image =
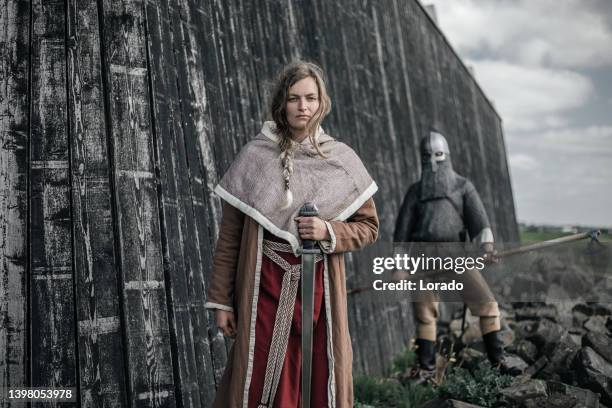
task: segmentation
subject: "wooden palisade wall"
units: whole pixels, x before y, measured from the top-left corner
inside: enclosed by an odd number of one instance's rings
[[[381,220],[381,239],[390,240],[398,208],[407,186],[418,178],[418,140],[432,124],[447,132],[457,171],[472,178],[484,199],[498,239],[517,240],[517,229],[500,118],[479,87],[416,0],[352,1],[292,0],[0,0],[0,323],[0,386],[74,386],[82,406],[120,406],[209,407],[227,359],[228,345],[212,323],[213,315],[203,308],[220,214],[220,201],[211,191],[242,145],[258,132],[265,114],[270,81],[283,64],[298,57],[320,62],[327,72],[334,109],[324,126],[329,133],[355,147],[381,188],[375,198]],[[389,305],[383,310],[375,309],[370,295],[349,299],[352,332],[370,333],[354,337],[355,371],[378,373],[414,332],[409,305]],[[356,278],[349,274],[349,288]]]

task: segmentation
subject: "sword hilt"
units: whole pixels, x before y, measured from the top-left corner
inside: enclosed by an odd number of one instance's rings
[[[301,217],[315,217],[319,215],[319,211],[314,203],[307,202],[300,208],[299,215]],[[316,241],[307,239],[302,240],[302,245],[303,249],[315,249]]]

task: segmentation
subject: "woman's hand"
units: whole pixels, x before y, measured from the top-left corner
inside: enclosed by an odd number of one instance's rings
[[[306,239],[318,241],[327,240],[331,239],[329,232],[324,221],[317,217],[298,217],[294,219],[298,224],[298,232],[301,239]]]
[[[223,331],[224,335],[232,338],[236,336],[236,324],[234,314],[233,312],[217,309],[215,311],[215,317],[217,326]]]

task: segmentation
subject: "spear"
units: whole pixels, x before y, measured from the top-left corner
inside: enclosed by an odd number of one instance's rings
[[[592,230],[587,232],[574,234],[531,244],[522,246],[498,253],[494,253],[493,259],[498,259],[523,253],[535,251],[563,244],[588,238],[590,238],[591,242],[599,242],[598,238],[601,234],[600,230]],[[374,289],[371,287],[361,287],[347,290],[347,295],[368,291]],[[433,278],[438,274],[434,271],[433,273],[428,273],[427,278]]]

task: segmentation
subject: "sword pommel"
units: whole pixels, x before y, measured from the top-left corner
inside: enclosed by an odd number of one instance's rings
[[[314,203],[307,202],[300,208],[299,215],[301,217],[314,217],[319,215],[319,211]],[[302,241],[303,249],[315,249],[315,241],[306,239]]]

